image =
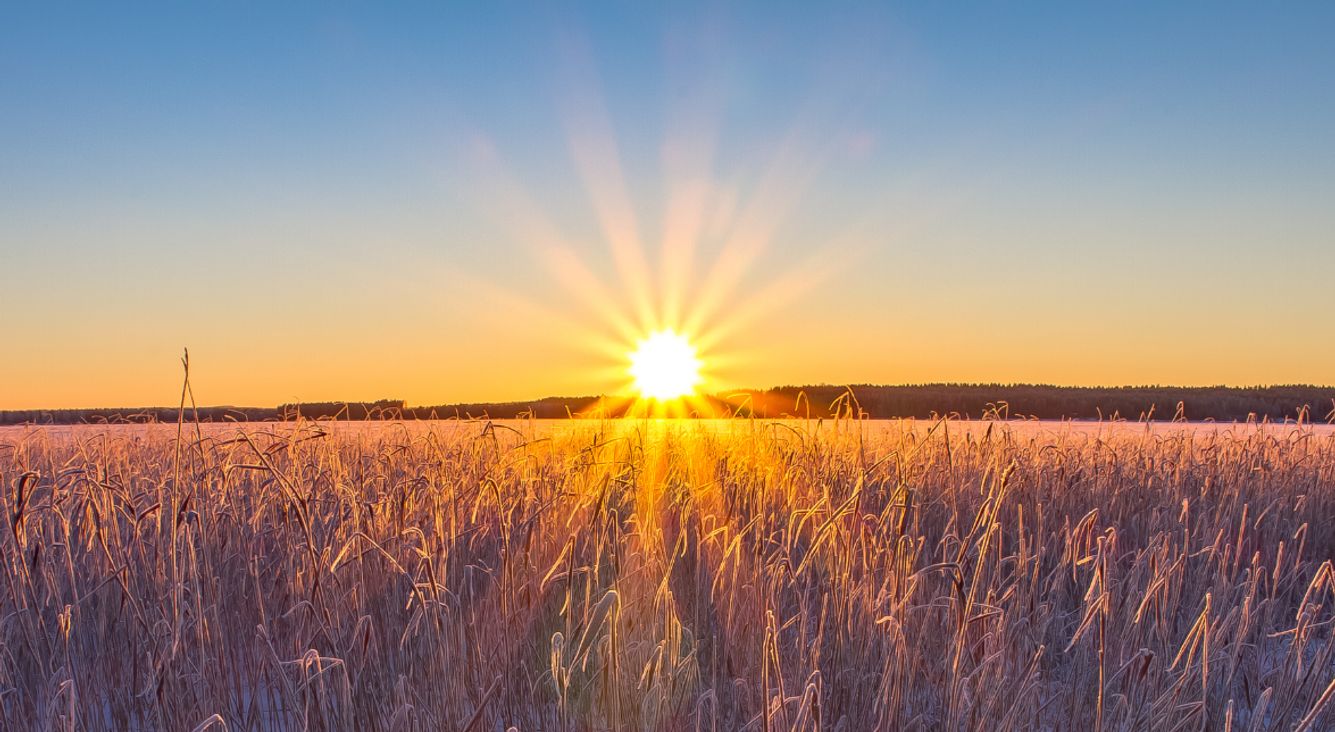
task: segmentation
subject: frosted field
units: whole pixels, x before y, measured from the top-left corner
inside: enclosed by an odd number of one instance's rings
[[[1335,675],[1335,433],[1330,426],[888,421],[632,421],[200,425],[112,426],[0,428],[0,545],[5,581],[0,596],[0,713],[15,728],[442,729],[507,730],[716,729],[1330,729]]]

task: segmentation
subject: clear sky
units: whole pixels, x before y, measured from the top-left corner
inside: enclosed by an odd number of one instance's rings
[[[200,402],[266,405],[293,400],[402,398],[418,404],[618,391],[624,384],[624,350],[653,327],[674,326],[700,341],[711,387],[860,382],[1027,381],[1072,384],[1335,383],[1335,3],[1122,3],[870,4],[609,4],[397,3],[187,3],[8,3],[0,8],[0,408],[169,404],[179,395],[179,352],[188,346]]]

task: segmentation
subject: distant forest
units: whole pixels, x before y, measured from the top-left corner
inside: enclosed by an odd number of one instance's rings
[[[1048,419],[1156,421],[1335,421],[1335,388],[1300,385],[1263,387],[1074,387],[1016,384],[927,384],[921,385],[785,386],[767,390],[745,390],[695,399],[692,414],[713,417],[801,417],[824,418],[838,414],[882,418],[954,416],[969,419]],[[422,420],[429,419],[615,417],[626,415],[631,401],[604,397],[551,397],[527,402],[453,404],[432,406],[408,406],[403,400],[287,404],[274,407],[215,406],[184,409],[186,421],[219,422],[289,421],[298,419],[341,420]],[[179,421],[178,407],[35,410],[0,410],[0,424],[154,423]]]

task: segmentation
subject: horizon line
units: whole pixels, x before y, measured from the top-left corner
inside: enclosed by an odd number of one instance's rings
[[[1082,385],[1033,382],[918,382],[884,383],[863,382],[859,383],[823,383],[799,385],[787,384],[762,388],[744,387],[696,393],[698,397],[722,398],[736,394],[756,394],[824,389],[904,389],[940,387],[965,388],[1039,388],[1071,390],[1108,390],[1129,391],[1153,389],[1174,391],[1207,390],[1258,391],[1281,389],[1335,390],[1335,385],[1295,383],[1250,384],[1246,385],[1214,384],[1183,385],[1179,384],[1134,384]],[[493,401],[481,400],[463,400],[430,404],[409,404],[407,400],[392,398],[366,399],[317,399],[283,402],[272,405],[230,403],[196,404],[189,407],[195,409],[279,409],[289,406],[316,405],[374,405],[391,402],[402,408],[423,409],[476,406],[509,406],[561,400],[594,400],[614,398],[638,398],[627,394],[604,393],[579,395],[548,395],[534,398]],[[173,405],[97,406],[62,407],[0,407],[0,412],[52,412],[153,410],[180,409],[181,404]]]

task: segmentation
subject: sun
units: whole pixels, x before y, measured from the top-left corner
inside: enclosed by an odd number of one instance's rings
[[[635,351],[630,354],[630,374],[634,380],[634,385],[641,397],[663,401],[676,399],[694,394],[696,387],[702,380],[700,373],[701,363],[695,348],[686,337],[670,329],[655,332],[640,340]]]

